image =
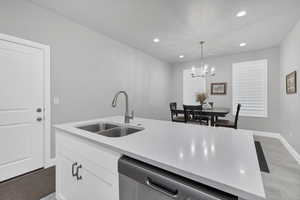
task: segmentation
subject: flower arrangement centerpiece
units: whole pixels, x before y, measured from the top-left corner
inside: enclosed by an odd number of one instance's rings
[[[200,103],[202,106],[205,102],[205,101],[208,97],[209,96],[205,93],[197,93],[196,96],[196,101]]]

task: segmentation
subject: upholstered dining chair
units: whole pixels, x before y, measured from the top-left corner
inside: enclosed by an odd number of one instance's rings
[[[215,126],[220,127],[224,127],[237,129],[238,122],[239,116],[241,105],[242,104],[238,104],[237,107],[236,113],[235,116],[235,120],[233,121],[223,119],[219,119],[215,122]]]

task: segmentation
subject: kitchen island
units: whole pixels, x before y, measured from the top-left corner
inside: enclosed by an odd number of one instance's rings
[[[108,137],[77,128],[79,127],[100,122],[123,123],[123,117],[117,116],[94,120],[56,125],[57,165],[57,199],[68,200],[82,199],[95,192],[95,197],[99,197],[117,200],[119,195],[118,174],[117,166],[119,158],[124,155],[160,168],[217,189],[237,196],[241,199],[252,200],[261,200],[265,198],[265,194],[255,148],[253,136],[251,131],[209,127],[189,124],[139,118],[135,118],[129,125],[135,127],[140,127],[144,130],[122,137]],[[94,191],[92,185],[99,184],[103,186],[103,190]],[[79,186],[86,185],[83,192]],[[68,177],[71,173],[72,177]]]

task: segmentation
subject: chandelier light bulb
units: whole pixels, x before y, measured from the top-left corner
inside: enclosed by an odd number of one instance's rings
[[[192,69],[192,73],[195,73],[195,67],[193,65]]]
[[[215,72],[215,68],[213,66],[211,69],[212,74],[213,73]]]
[[[204,65],[204,72],[207,72],[208,70],[208,65]]]

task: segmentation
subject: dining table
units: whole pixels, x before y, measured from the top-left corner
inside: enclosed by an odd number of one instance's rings
[[[212,126],[214,126],[216,121],[218,117],[224,117],[231,112],[229,108],[219,107],[214,107],[212,108],[202,108],[202,110],[194,110],[193,112],[197,113],[198,114],[210,116],[211,123],[209,124]],[[183,107],[179,108],[176,109],[176,113],[180,114],[184,114],[184,110]]]

